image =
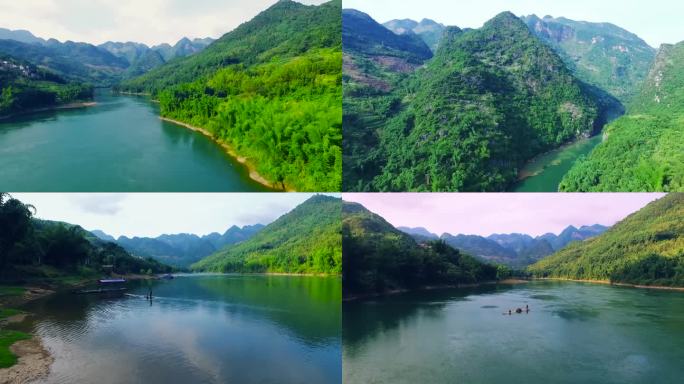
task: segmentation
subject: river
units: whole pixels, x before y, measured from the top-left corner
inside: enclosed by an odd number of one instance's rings
[[[127,294],[110,297],[61,293],[30,303],[23,309],[34,314],[27,321],[34,332],[42,337],[44,343],[55,359],[47,379],[39,382],[53,384],[82,383],[339,383],[341,379],[341,279],[335,278],[281,276],[193,275],[178,277],[172,280],[130,282]],[[151,302],[144,298],[150,288],[154,294]]]
[[[621,383],[680,383],[684,361],[684,293],[567,282],[535,282],[527,284],[416,292],[344,304],[343,337],[344,383],[461,383],[478,384],[511,383]],[[529,305],[530,313],[508,315],[508,310]]]
[[[0,121],[0,189],[5,191],[24,192],[138,192],[154,191],[175,192],[204,192],[263,191],[267,189],[249,178],[247,169],[230,156],[215,142],[201,134],[180,126],[159,120],[159,106],[145,97],[115,95],[105,90],[98,90],[95,96],[96,106],[34,113]]]
[[[520,173],[522,175],[527,176],[518,183],[514,188],[514,192],[558,192],[558,186],[563,178],[580,156],[587,155],[603,140],[600,134],[587,139],[581,139],[557,149],[551,151],[537,157],[525,165]]]

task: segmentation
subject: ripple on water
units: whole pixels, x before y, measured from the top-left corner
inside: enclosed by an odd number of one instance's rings
[[[587,308],[564,308],[566,309],[552,310],[553,315],[559,317],[563,319],[572,321],[576,320],[581,321],[587,321],[598,317],[600,313],[598,310],[591,309]]]
[[[554,301],[559,299],[559,297],[554,295],[542,294],[534,294],[536,295],[531,295],[530,298],[539,300],[550,301]]]
[[[481,308],[486,309],[490,309],[499,308],[499,306],[495,305],[485,305],[481,306]]]

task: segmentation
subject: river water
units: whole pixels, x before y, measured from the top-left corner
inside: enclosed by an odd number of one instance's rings
[[[681,383],[684,365],[684,293],[565,282],[536,282],[518,285],[418,292],[344,304],[343,337],[344,383],[458,383],[481,384],[508,383],[620,383]],[[529,305],[530,313],[508,315],[508,309],[524,308]]]
[[[42,112],[0,121],[0,190],[16,192],[137,192],[151,191],[176,192],[265,191],[264,187],[249,178],[247,169],[230,156],[216,143],[201,134],[180,126],[159,120],[159,106],[144,97],[114,95],[107,91],[96,92],[96,106],[76,109]]]
[[[43,338],[44,343],[55,359],[48,378],[40,383],[98,383],[339,383],[341,379],[341,280],[337,278],[275,276],[195,275],[178,277],[174,280],[131,282],[127,294],[107,297],[61,293],[31,303],[23,309],[34,314],[29,320],[33,331]],[[154,295],[151,302],[144,298],[151,288]]]

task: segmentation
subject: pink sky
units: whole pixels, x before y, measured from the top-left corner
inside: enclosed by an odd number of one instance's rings
[[[360,203],[373,212],[380,215],[395,226],[423,227],[438,235],[447,232],[453,234],[473,234],[486,236],[495,233],[523,233],[536,236],[549,232],[557,234],[570,225],[579,226],[596,224],[611,225],[665,194],[654,193],[471,193],[343,193],[343,200]]]

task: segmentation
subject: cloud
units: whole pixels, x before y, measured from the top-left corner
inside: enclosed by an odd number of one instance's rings
[[[100,215],[114,216],[123,210],[124,206],[124,202],[126,199],[126,195],[122,194],[98,194],[78,194],[70,195],[69,198],[70,203],[84,213]]]

